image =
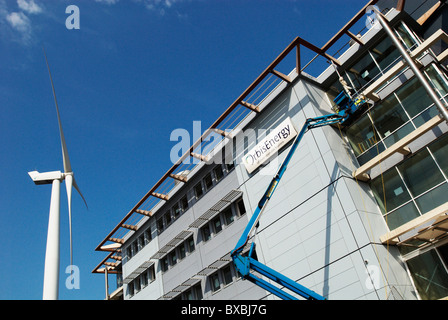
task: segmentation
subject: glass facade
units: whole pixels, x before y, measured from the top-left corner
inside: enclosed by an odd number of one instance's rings
[[[438,110],[420,83],[417,78],[413,78],[404,84],[396,91],[369,110],[357,121],[346,130],[346,134],[349,142],[360,165],[362,165],[431,119],[438,114]],[[445,75],[443,75],[435,65],[431,65],[426,68],[425,73],[430,80],[440,97],[445,98],[448,92],[448,81]]]
[[[371,48],[361,57],[343,72],[341,75],[347,83],[352,87],[354,91],[359,92],[364,88],[371,84],[402,59],[398,50],[393,44],[389,37],[384,36],[378,43]],[[400,38],[407,48],[411,50],[417,46],[420,42],[418,38],[404,23],[400,23],[396,28],[396,35]],[[333,99],[343,90],[338,80],[330,88],[329,94]]]
[[[446,244],[435,249],[426,252],[408,260],[407,264],[411,273],[413,280],[421,299],[428,300],[433,300],[445,298],[448,296],[448,271],[447,267],[448,257],[448,246]]]
[[[439,206],[447,201],[448,187],[447,181],[448,164],[445,156],[448,151],[448,136],[446,135],[432,144],[424,148],[398,165],[388,170],[371,181],[371,188],[388,225],[391,230]]]
[[[390,231],[414,219],[447,202],[448,184],[448,133],[419,150],[413,150],[413,154],[370,181],[370,187]],[[358,120],[345,129],[347,139],[360,166],[364,164],[399,141],[437,115],[438,111],[418,79],[414,77],[404,83],[395,91],[365,112]],[[418,247],[399,247],[419,295],[421,299],[439,299],[448,297],[448,246],[447,241],[421,247],[419,251],[414,250]],[[360,92],[375,81],[390,68],[401,60],[401,56],[387,36],[381,40],[341,74],[355,92]],[[435,62],[422,69],[426,77],[432,85],[439,97],[448,105],[448,79]],[[421,41],[403,22],[395,27],[396,34],[410,51]],[[330,97],[336,96],[343,88],[337,81],[329,93]],[[426,244],[414,239],[409,245],[420,246]]]

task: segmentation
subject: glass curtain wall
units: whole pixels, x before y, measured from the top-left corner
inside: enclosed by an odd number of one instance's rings
[[[349,142],[360,165],[362,165],[431,119],[438,114],[438,110],[420,83],[417,78],[412,78],[399,89],[366,112],[362,117],[346,130],[346,134]],[[425,73],[433,85],[440,97],[446,100],[446,96],[448,93],[448,80],[444,74],[440,72],[436,65],[432,64],[426,68]]]
[[[400,163],[384,172],[370,182],[371,189],[388,226],[392,230],[418,217],[447,202],[448,183],[448,135],[447,133]],[[346,130],[346,136],[361,166],[437,115],[438,111],[417,78],[412,78],[389,96],[376,104]],[[418,247],[400,247],[421,300],[448,298],[448,245],[446,241],[435,246],[415,240],[411,244],[416,246],[425,244],[424,249],[414,250]],[[391,43],[385,38],[349,69],[344,75],[345,80],[350,82],[354,89],[361,91],[362,88],[369,85],[401,58],[396,50],[390,47]],[[424,73],[440,97],[447,105],[448,79],[435,63],[425,68]],[[401,24],[396,28],[396,32],[410,49],[417,44],[417,40],[405,25]]]
[[[354,92],[359,92],[377,79],[401,60],[401,57],[398,49],[394,46],[392,41],[388,36],[384,36],[379,42],[370,49],[360,58],[348,68],[341,75],[347,83],[352,87]],[[401,21],[395,29],[397,36],[401,39],[403,43],[409,50],[413,50],[420,42],[417,36]],[[328,94],[333,99],[343,90],[338,80],[330,88]]]
[[[411,273],[416,288],[422,300],[433,300],[447,298],[448,296],[448,244],[445,244],[425,252],[406,261]]]
[[[438,114],[437,108],[433,105],[432,101],[418,80],[414,78],[405,84],[398,90],[366,112],[362,117],[346,130],[347,137],[360,165],[362,165],[389,147]],[[359,92],[376,80],[403,58],[388,36],[385,36],[341,75],[355,92]],[[434,63],[424,70],[426,76],[433,85],[440,97],[447,102],[446,96],[448,92],[448,79]],[[401,21],[395,28],[395,32],[409,50],[413,50],[420,42],[417,36]],[[343,89],[338,80],[331,88],[329,92],[329,96],[335,96]]]
[[[448,182],[447,178],[448,170],[448,162],[446,155],[448,152],[448,135],[445,135],[398,165],[388,170],[371,181],[371,188],[379,206],[390,229],[392,230],[417,217],[441,205],[447,201],[448,187]]]

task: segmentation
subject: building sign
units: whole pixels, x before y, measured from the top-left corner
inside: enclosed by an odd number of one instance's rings
[[[273,155],[277,154],[278,151],[298,134],[290,118],[288,118],[283,122],[253,148],[241,159],[246,168],[249,174],[253,172]]]

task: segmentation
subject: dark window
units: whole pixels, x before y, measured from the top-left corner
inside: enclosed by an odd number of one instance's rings
[[[182,210],[182,211],[186,211],[188,208],[188,200],[186,196],[185,196],[181,199],[180,203]]]
[[[218,182],[222,179],[223,175],[223,170],[221,165],[219,165],[214,168],[215,178],[216,176],[216,182]]]
[[[199,182],[196,186],[195,184],[194,190],[196,198],[197,199],[198,199],[203,195],[203,191],[201,182]]]
[[[230,265],[227,265],[229,266],[223,268],[222,271],[224,284],[226,285],[230,284],[233,280],[231,269]]]
[[[194,240],[192,236],[191,239],[190,237],[187,241],[187,245],[188,251],[190,253],[194,251],[195,249]]]
[[[210,173],[206,175],[204,179],[206,190],[206,191],[210,190],[213,186],[213,183],[211,173]]]
[[[207,223],[205,226],[201,228],[202,238],[204,242],[210,240],[211,236],[210,226]]]
[[[246,212],[245,205],[244,207],[244,202],[241,200],[240,200],[237,205],[238,205],[239,212],[240,216],[244,215]]]
[[[214,292],[220,289],[220,282],[218,273],[216,273],[210,276],[210,281],[212,292]]]
[[[234,215],[233,215],[231,207],[229,206],[228,208],[224,210],[223,215],[223,216],[225,220],[226,225],[227,225],[231,224],[234,220]]]
[[[222,225],[219,214],[217,217],[212,220],[212,224],[214,229],[214,233],[216,234],[220,232],[222,229]]]

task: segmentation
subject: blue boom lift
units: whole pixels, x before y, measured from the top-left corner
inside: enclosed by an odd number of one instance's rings
[[[335,113],[314,118],[307,119],[300,132],[294,141],[286,157],[266,190],[252,216],[241,237],[237,243],[235,249],[230,252],[235,266],[242,278],[248,280],[281,298],[285,300],[297,300],[294,296],[280,288],[282,286],[306,299],[315,300],[324,300],[325,298],[261,263],[253,257],[255,242],[251,243],[250,249],[248,254],[244,254],[243,251],[250,238],[252,233],[258,226],[258,222],[263,212],[274,193],[278,184],[282,178],[292,157],[304,135],[309,130],[327,125],[338,124],[347,125],[352,121],[354,116],[358,113],[366,101],[363,97],[359,97],[353,100],[348,92],[342,91],[334,100],[336,105],[334,109]],[[252,270],[278,283],[280,287],[275,286],[264,279],[251,272]]]

